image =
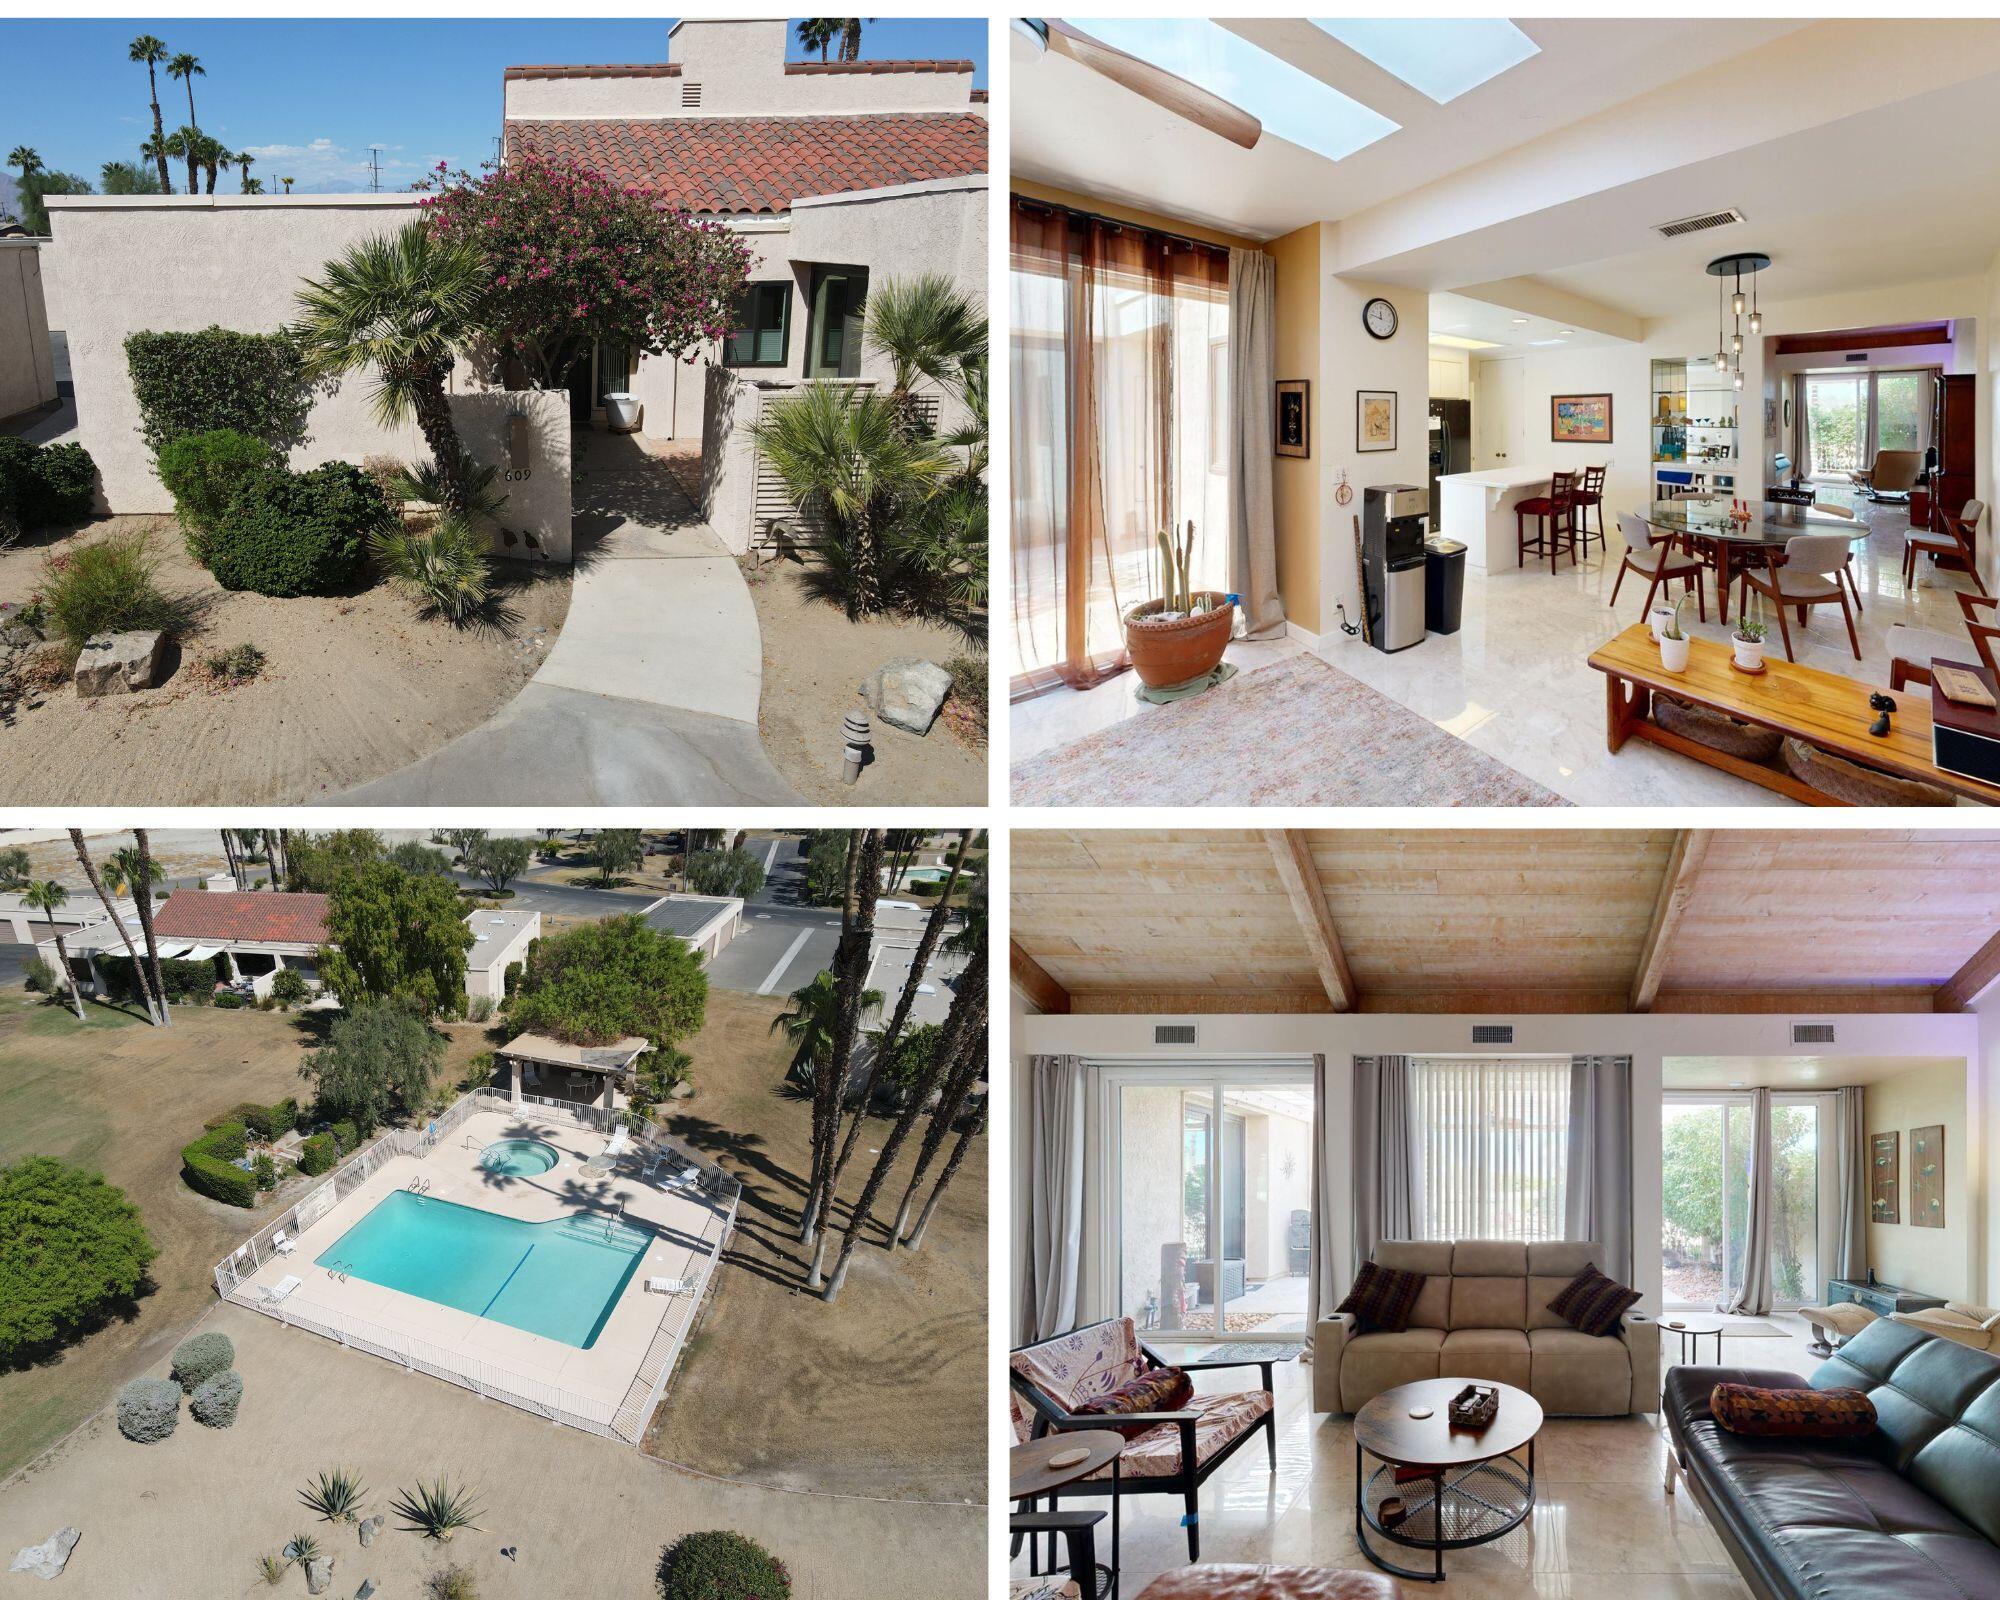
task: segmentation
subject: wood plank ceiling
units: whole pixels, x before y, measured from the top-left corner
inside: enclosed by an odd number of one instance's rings
[[[1501,1013],[1960,1009],[2000,973],[2000,830],[1532,830],[1016,830],[1013,842],[1012,936],[1015,979],[1039,1010],[1158,1013],[1331,1011]]]

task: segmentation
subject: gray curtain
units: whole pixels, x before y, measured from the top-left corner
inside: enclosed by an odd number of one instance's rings
[[[1743,1243],[1743,1280],[1738,1293],[1727,1309],[1733,1313],[1761,1315],[1769,1313],[1773,1304],[1770,1258],[1773,1199],[1773,1177],[1771,1157],[1772,1115],[1771,1093],[1767,1087],[1752,1090],[1752,1124],[1750,1132],[1748,1207]]]
[[[1631,1057],[1581,1056],[1572,1057],[1565,1191],[1565,1237],[1570,1240],[1600,1242],[1604,1249],[1604,1274],[1622,1284],[1630,1285],[1633,1263],[1631,1109]]]
[[[1332,1237],[1325,1221],[1335,1214],[1330,1186],[1333,1164],[1328,1158],[1326,1144],[1337,1128],[1339,1137],[1346,1140],[1349,1129],[1336,1123],[1328,1091],[1326,1055],[1313,1055],[1314,1080],[1314,1123],[1311,1148],[1312,1224],[1309,1264],[1307,1336],[1308,1348],[1320,1319],[1332,1311],[1343,1295],[1336,1279]]]
[[[1028,1299],[1024,1318],[1031,1341],[1067,1332],[1076,1325],[1084,1182],[1084,1095],[1086,1075],[1083,1059],[1072,1055],[1030,1057],[1032,1115],[1028,1132],[1030,1156],[1030,1247]]]
[[[1354,1058],[1353,1115],[1353,1160],[1355,1176],[1352,1241],[1355,1269],[1368,1261],[1381,1239],[1415,1239],[1422,1211],[1420,1176],[1413,1153],[1409,1057],[1402,1055]],[[1338,1287],[1335,1299],[1344,1295],[1345,1286]]]
[[[1275,438],[1275,261],[1261,250],[1231,249],[1229,263],[1229,402],[1234,413],[1229,463],[1229,585],[1240,597],[1247,638],[1265,638],[1283,634],[1285,617],[1277,583],[1273,481]]]
[[[1831,1277],[1856,1280],[1864,1276],[1867,1263],[1867,1227],[1870,1210],[1870,1166],[1865,1121],[1865,1096],[1862,1087],[1843,1087],[1834,1092],[1834,1130],[1838,1199],[1836,1252]],[[1816,1297],[1818,1285],[1809,1291]]]

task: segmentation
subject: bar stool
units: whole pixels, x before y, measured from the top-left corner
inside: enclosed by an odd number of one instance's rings
[[[1524,568],[1528,552],[1548,554],[1552,576],[1557,571],[1557,555],[1566,548],[1575,566],[1577,549],[1576,512],[1576,473],[1564,471],[1552,474],[1550,494],[1522,500],[1517,503],[1517,560]],[[1530,516],[1538,521],[1537,535],[1531,540],[1526,532],[1525,523]]]
[[[1603,467],[1589,467],[1584,470],[1581,485],[1574,494],[1577,539],[1585,557],[1588,553],[1588,546],[1593,535],[1599,544],[1601,552],[1608,552],[1602,510],[1607,469]],[[1592,507],[1597,507],[1597,525],[1594,534],[1589,526],[1588,510]]]

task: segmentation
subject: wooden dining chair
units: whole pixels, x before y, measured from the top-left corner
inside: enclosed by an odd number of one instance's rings
[[[1866,528],[1858,528],[1856,534],[1851,537],[1847,561],[1843,565],[1840,575],[1850,591],[1857,615],[1865,611],[1853,565],[1853,544],[1867,538]],[[1839,503],[1822,501],[1815,497],[1810,503],[1810,508],[1830,516],[1856,520],[1854,508]]]
[[[1931,533],[1912,532],[1906,541],[1903,564],[1903,575],[1907,587],[1914,588],[1918,556],[1957,558],[1962,560],[1978,592],[1988,594],[1977,567],[1975,537],[1977,528],[1985,510],[1984,502],[1969,498],[1956,516],[1938,509],[1939,531]]]
[[[1974,659],[2000,680],[2000,598],[1953,591],[1964,618],[1966,639],[1902,624],[1892,625],[1885,641],[1890,654],[1890,688],[1900,691],[1912,682],[1930,684],[1933,664],[1939,660],[1964,662]]]
[[[1782,562],[1760,572],[1746,567],[1741,576],[1746,592],[1753,589],[1773,602],[1788,662],[1795,660],[1786,609],[1795,610],[1802,627],[1805,623],[1809,606],[1836,602],[1840,606],[1857,662],[1862,658],[1847,591],[1838,573],[1852,551],[1846,534],[1795,535],[1786,542]]]
[[[1628,513],[1617,514],[1626,549],[1609,603],[1613,608],[1627,570],[1647,578],[1648,587],[1641,619],[1650,616],[1655,595],[1663,584],[1680,577],[1696,595],[1700,620],[1705,621],[1705,567],[1678,547],[1676,536],[1656,530],[1641,517]]]
[[[1517,561],[1525,568],[1528,553],[1547,554],[1552,575],[1557,569],[1557,556],[1566,548],[1575,565],[1577,550],[1576,509],[1577,474],[1563,470],[1552,474],[1550,494],[1525,499],[1517,503]],[[1530,540],[1525,525],[1530,516],[1538,521],[1537,535]]]
[[[1603,552],[1608,553],[1603,514],[1603,506],[1607,469],[1600,466],[1585,468],[1580,486],[1574,492],[1576,536],[1583,555],[1587,557],[1589,541],[1594,536]],[[1597,524],[1594,534],[1589,525],[1589,512],[1592,507],[1597,510]]]

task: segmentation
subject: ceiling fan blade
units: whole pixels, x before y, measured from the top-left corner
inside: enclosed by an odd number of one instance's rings
[[[1254,148],[1262,135],[1261,121],[1228,101],[1181,78],[1054,19],[1040,19],[1049,51],[1064,55],[1171,112],[1246,149]]]

